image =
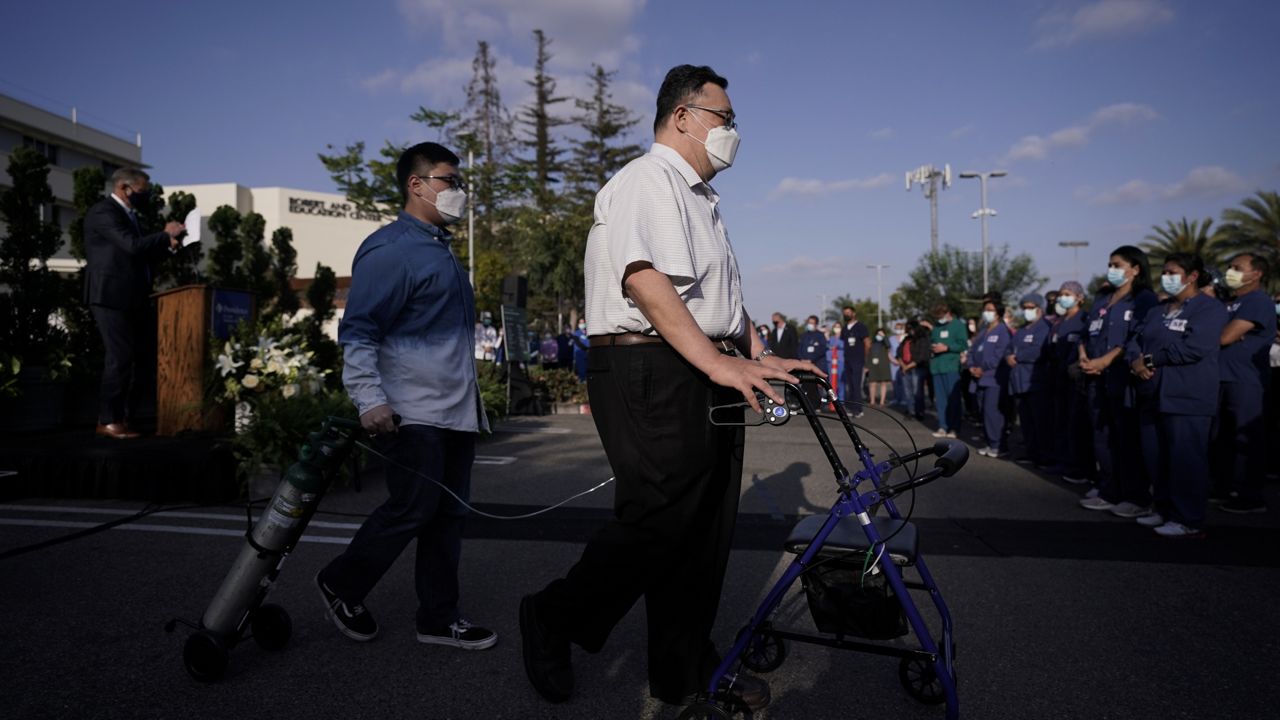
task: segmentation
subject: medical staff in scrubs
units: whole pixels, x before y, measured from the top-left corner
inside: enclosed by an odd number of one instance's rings
[[[1047,351],[1052,326],[1045,316],[1043,296],[1031,292],[1021,299],[1019,314],[1021,326],[1014,334],[1006,356],[1006,362],[1010,367],[1009,390],[1015,405],[1022,430],[1025,458],[1036,465],[1045,466],[1050,465],[1053,457],[1050,428],[1052,402],[1048,394],[1050,365],[1050,355]]]
[[[1141,398],[1140,431],[1143,456],[1153,482],[1154,509],[1137,520],[1164,537],[1201,537],[1211,483],[1208,451],[1212,423],[1218,408],[1218,397],[1205,389],[1214,387],[1219,379],[1220,340],[1229,316],[1221,301],[1200,291],[1210,279],[1198,254],[1174,253],[1167,257],[1161,278],[1162,288],[1170,297],[1147,312],[1128,348],[1129,365]]]
[[[981,415],[986,448],[979,450],[979,454],[994,458],[1002,456],[1007,448],[1005,439],[1006,419],[1001,405],[1002,395],[1007,391],[1010,368],[1005,358],[1011,341],[1011,332],[1003,322],[1004,310],[1002,303],[990,299],[982,307],[982,313],[969,353],[969,371]]]
[[[1112,290],[1099,294],[1086,317],[1086,337],[1079,350],[1080,371],[1088,380],[1088,398],[1098,476],[1097,492],[1092,492],[1080,501],[1080,505],[1088,510],[1109,511],[1122,517],[1136,518],[1147,513],[1150,502],[1149,483],[1142,460],[1131,377],[1124,356],[1127,344],[1133,339],[1139,323],[1159,301],[1150,287],[1149,262],[1145,252],[1133,246],[1120,246],[1110,255],[1106,279]]]
[[[1094,475],[1095,465],[1087,399],[1087,384],[1079,369],[1079,347],[1085,335],[1085,290],[1079,282],[1069,281],[1061,285],[1055,305],[1057,319],[1053,326],[1049,340],[1052,410],[1053,419],[1049,426],[1058,465],[1051,469],[1065,481],[1074,484],[1088,483]]]

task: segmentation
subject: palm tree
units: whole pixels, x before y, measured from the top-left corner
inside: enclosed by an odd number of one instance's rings
[[[1200,256],[1207,266],[1214,267],[1220,265],[1226,256],[1225,237],[1221,231],[1209,232],[1214,220],[1207,218],[1201,221],[1189,220],[1185,217],[1178,221],[1167,221],[1164,227],[1152,226],[1153,233],[1147,235],[1141,246],[1147,253],[1152,267],[1156,273],[1169,255],[1176,253],[1192,253]]]
[[[1227,237],[1225,248],[1233,252],[1256,252],[1267,257],[1273,268],[1280,262],[1280,194],[1274,191],[1258,191],[1255,197],[1244,198],[1241,202],[1242,208],[1230,208],[1223,211],[1222,216],[1223,224],[1220,229]]]

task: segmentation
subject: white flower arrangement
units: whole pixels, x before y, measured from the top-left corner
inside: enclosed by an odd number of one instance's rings
[[[265,335],[259,336],[255,344],[242,343],[236,340],[228,340],[214,359],[215,369],[221,381],[217,395],[219,399],[236,403],[253,402],[254,397],[268,393],[278,393],[285,399],[322,392],[324,372],[312,364],[313,353],[307,350],[304,340],[299,335],[287,334],[281,338]]]

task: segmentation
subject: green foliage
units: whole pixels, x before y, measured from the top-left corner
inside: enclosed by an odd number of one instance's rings
[[[0,398],[6,398],[17,397],[20,393],[18,381],[22,366],[21,360],[16,356],[12,355],[0,349]]]
[[[234,435],[231,442],[232,450],[239,462],[239,470],[242,478],[254,477],[262,467],[269,467],[283,472],[296,460],[299,447],[306,439],[308,433],[319,429],[325,418],[333,416],[355,419],[357,415],[356,409],[345,393],[339,390],[285,398],[277,393],[266,395],[253,405],[252,421],[240,432]]]
[[[275,286],[270,275],[272,259],[264,242],[265,220],[260,213],[250,212],[243,216],[240,231],[241,242],[243,242],[241,272],[244,282],[243,288],[253,293],[260,303],[265,302],[272,296]]]
[[[306,290],[306,299],[312,312],[297,324],[309,348],[315,355],[314,363],[320,367],[338,369],[326,377],[328,385],[334,389],[341,388],[342,353],[340,347],[324,330],[324,325],[333,318],[335,311],[334,302],[337,284],[336,275],[332,269],[317,262],[313,280]]]
[[[1243,199],[1239,208],[1229,208],[1222,212],[1223,225],[1221,231],[1225,237],[1223,248],[1232,254],[1242,252],[1255,252],[1268,258],[1272,269],[1271,279],[1274,285],[1280,266],[1280,195],[1275,191],[1258,191],[1255,196]]]
[[[1177,221],[1167,221],[1164,227],[1152,226],[1152,232],[1146,236],[1140,247],[1147,253],[1154,275],[1158,275],[1167,257],[1175,253],[1188,253],[1199,255],[1207,265],[1215,267],[1221,265],[1225,258],[1226,254],[1223,242],[1224,236],[1221,231],[1214,233],[1209,231],[1213,223],[1212,218],[1206,218],[1200,221],[1190,220],[1184,217]]]
[[[495,426],[496,422],[507,415],[508,407],[506,366],[492,362],[482,361],[476,361],[477,381],[483,405],[491,428]]]
[[[300,306],[298,296],[292,285],[292,279],[296,274],[297,267],[296,262],[297,254],[292,243],[292,230],[286,227],[280,227],[273,232],[271,243],[271,283],[274,289],[272,298],[265,311],[274,316],[290,317],[297,312]]]
[[[594,72],[590,74],[594,92],[590,100],[575,99],[575,106],[581,113],[574,119],[585,133],[585,138],[572,141],[572,156],[566,167],[565,178],[575,204],[583,205],[589,219],[596,192],[620,169],[633,159],[643,154],[644,148],[637,144],[619,144],[627,132],[639,122],[639,118],[635,116],[625,107],[614,103],[609,88],[615,73],[607,72],[599,65],[593,65]]]
[[[158,288],[169,288],[202,283],[204,278],[200,270],[204,243],[200,242],[181,248],[172,256],[160,263],[155,274],[155,283]],[[196,207],[197,201],[194,195],[179,190],[168,196],[164,220],[169,221],[184,222],[188,214]]]
[[[84,217],[93,205],[103,198],[106,180],[103,170],[98,166],[85,166],[73,171],[73,204],[77,216],[70,224],[69,229],[70,243],[69,247],[72,257],[78,260],[85,260]]]
[[[209,228],[214,237],[214,242],[209,257],[208,274],[210,282],[215,286],[238,289],[247,289],[240,268],[243,257],[243,244],[240,238],[240,231],[242,224],[242,216],[236,209],[228,205],[222,205],[215,209],[208,221]]]
[[[927,317],[935,303],[946,302],[959,316],[977,315],[982,294],[982,256],[947,244],[935,252],[931,251],[924,254],[905,282],[891,295],[891,306],[896,316],[911,317]],[[1006,304],[1043,285],[1048,278],[1039,276],[1031,256],[1023,252],[1010,258],[1008,245],[989,249],[988,270],[990,291],[1002,294]]]
[[[529,377],[535,387],[544,391],[553,402],[581,404],[587,401],[586,385],[578,377],[575,371],[571,368],[562,368],[546,367],[539,365],[529,365]]]
[[[879,306],[873,299],[867,298],[856,300],[850,295],[846,294],[835,298],[824,312],[821,321],[827,323],[839,322],[844,325],[843,308],[848,305],[853,307],[857,315],[858,320],[870,328],[874,328],[877,323],[877,314],[879,310]],[[770,317],[754,318],[757,325],[762,324],[771,324]],[[794,321],[798,326],[803,324],[804,318],[789,318],[789,321]],[[885,319],[889,320],[887,313]],[[797,327],[798,333],[802,331]]]
[[[0,296],[0,348],[26,366],[46,365],[55,376],[70,366],[66,343],[66,332],[51,322],[67,300],[62,279],[47,267],[47,261],[62,244],[61,231],[56,225],[43,219],[43,210],[55,200],[48,183],[49,165],[44,155],[30,148],[18,147],[11,153],[7,167],[11,187],[0,194],[0,221],[6,235],[0,239],[0,286],[6,289]]]

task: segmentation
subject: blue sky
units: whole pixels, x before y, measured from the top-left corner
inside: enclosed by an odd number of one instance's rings
[[[553,69],[563,93],[585,93],[592,60],[618,72],[615,97],[645,117],[633,138],[647,144],[655,90],[669,66],[686,62],[710,65],[728,78],[743,137],[737,163],[716,179],[753,315],[812,313],[824,295],[876,296],[874,263],[883,263],[886,299],[929,245],[929,208],[919,189],[904,190],[904,172],[926,163],[956,171],[1006,169],[1010,176],[989,183],[990,241],[1030,253],[1053,286],[1073,276],[1071,252],[1058,241],[1089,241],[1080,258],[1082,281],[1103,270],[1111,247],[1142,240],[1151,225],[1182,217],[1213,217],[1256,190],[1280,187],[1280,97],[1274,92],[1280,2],[1131,0],[988,2],[668,2],[637,0],[370,0],[358,3],[244,2],[51,2],[8,4],[0,11],[0,91],[64,112],[75,104],[86,123],[144,138],[144,159],[162,184],[236,181],[244,185],[334,189],[315,155],[331,143],[429,140],[406,117],[420,105],[444,110],[460,107],[477,39],[489,40],[496,52],[505,102],[514,109],[527,101],[534,27],[552,37]],[[940,198],[940,241],[976,251],[980,246],[978,182],[957,180]]]

